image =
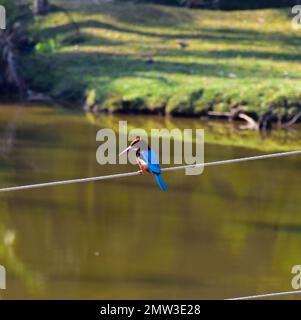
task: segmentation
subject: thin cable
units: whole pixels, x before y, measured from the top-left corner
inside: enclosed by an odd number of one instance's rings
[[[221,165],[238,163],[243,162],[259,160],[274,158],[279,157],[289,156],[301,154],[301,150],[297,150],[299,151],[292,151],[280,153],[269,154],[258,156],[249,157],[234,159],[219,161],[200,164],[181,166],[177,167],[165,168],[160,171],[174,171],[184,169],[190,169],[198,167],[208,167]]]
[[[103,180],[107,180],[117,178],[127,177],[132,176],[136,176],[140,174],[140,173],[141,172],[137,171],[135,172],[118,174],[102,176],[97,177],[85,178],[76,179],[61,181],[50,182],[37,184],[21,186],[4,188],[0,189],[0,192],[16,191],[34,189],[47,187],[58,186],[77,183],[89,182]]]
[[[123,173],[103,176],[93,177],[68,180],[43,183],[29,185],[12,187],[4,188],[0,189],[0,192],[4,192],[25,190],[56,186],[78,183],[106,180],[127,177],[141,175],[140,170],[135,172]],[[161,171],[163,172],[180,170],[197,168],[198,167],[209,167],[237,163],[251,161],[267,159],[288,156],[296,155],[301,154],[301,150],[297,150],[299,151],[294,151],[279,153],[270,154],[250,157],[233,159],[213,162],[205,163],[201,163],[193,165],[189,165],[174,167],[163,168]]]
[[[250,300],[264,298],[268,298],[272,297],[281,296],[290,295],[301,294],[301,290],[297,291],[295,291],[281,292],[276,293],[262,294],[258,295],[248,296],[233,298],[225,299],[226,300]]]

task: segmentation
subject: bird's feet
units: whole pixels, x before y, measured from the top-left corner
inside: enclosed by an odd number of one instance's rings
[[[148,174],[148,171],[142,169],[142,170],[137,171],[142,175]]]

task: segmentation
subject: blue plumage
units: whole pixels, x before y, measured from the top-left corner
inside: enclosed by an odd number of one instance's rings
[[[160,174],[154,174],[156,180],[158,184],[161,189],[161,190],[166,191],[167,189],[167,187],[163,180],[162,175]]]
[[[166,191],[167,189],[167,187],[163,180],[162,176],[161,175],[161,169],[159,164],[159,160],[157,155],[153,150],[149,149],[147,150],[141,150],[140,154],[140,158],[144,161],[145,161],[147,165],[150,172],[151,173],[153,173],[158,184],[161,189],[161,190]]]
[[[139,166],[141,174],[150,173],[154,174],[156,180],[161,190],[166,191],[167,187],[164,182],[161,175],[161,170],[158,157],[154,151],[149,148],[148,143],[144,140],[137,136],[130,144],[127,148],[120,153],[120,156],[131,151],[136,151],[136,161]]]

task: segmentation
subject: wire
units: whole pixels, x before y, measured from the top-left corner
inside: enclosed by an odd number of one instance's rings
[[[264,294],[249,296],[247,296],[235,298],[224,299],[227,300],[250,300],[255,299],[266,298],[280,296],[290,295],[301,294],[301,290],[297,291],[293,291],[283,292],[274,293]]]
[[[219,161],[200,164],[191,165],[175,167],[167,168],[162,169],[161,171],[174,171],[184,169],[190,169],[198,167],[203,167],[201,166],[208,167],[222,165],[231,164],[250,161],[260,160],[273,158],[280,157],[296,155],[301,154],[301,150],[297,150],[299,151],[292,151],[280,153],[269,154],[257,156],[249,157],[234,159]]]
[[[140,170],[135,172],[124,173],[118,174],[108,175],[95,177],[75,179],[69,180],[59,181],[43,183],[29,185],[1,188],[0,192],[5,192],[25,190],[64,185],[78,183],[90,182],[94,181],[107,180],[127,177],[136,176],[141,174]],[[205,163],[201,163],[192,165],[188,165],[175,167],[168,167],[161,170],[162,172],[175,171],[187,169],[191,169],[199,167],[209,167],[236,163],[275,158],[296,155],[301,154],[301,150],[296,151],[292,151],[280,153],[269,154],[257,156],[241,158],[220,161]]]

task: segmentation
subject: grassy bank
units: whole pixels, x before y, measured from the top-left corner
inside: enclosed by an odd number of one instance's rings
[[[80,10],[70,4],[68,13],[57,10],[44,17],[37,18],[32,28],[34,40],[38,42],[34,52],[24,57],[22,61],[27,79],[36,90],[48,93],[55,97],[62,97],[77,104],[86,96],[86,104],[102,110],[131,112],[161,112],[176,115],[201,115],[209,110],[226,111],[240,105],[244,111],[258,116],[270,110],[276,115],[289,117],[301,110],[301,33],[292,29],[288,10],[271,10],[227,12],[185,9],[181,8],[126,3],[122,4],[107,3],[98,5],[86,3],[85,8],[81,6]]]

